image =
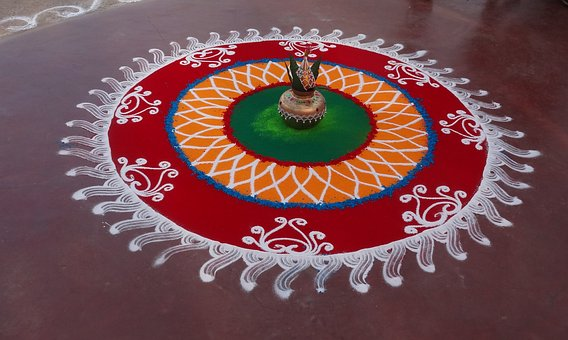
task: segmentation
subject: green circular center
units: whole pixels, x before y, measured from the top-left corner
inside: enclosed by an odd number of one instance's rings
[[[345,156],[353,152],[366,143],[374,125],[365,108],[352,100],[340,94],[324,89],[318,89],[326,99],[327,113],[316,127],[304,130],[298,130],[286,125],[278,112],[278,105],[279,97],[290,87],[286,86],[278,86],[259,91],[247,96],[234,105],[230,118],[230,129],[234,138],[244,147],[258,155],[284,162],[305,163],[327,163]]]

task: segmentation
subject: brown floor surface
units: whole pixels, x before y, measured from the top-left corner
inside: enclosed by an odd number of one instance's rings
[[[568,337],[567,208],[566,174],[568,142],[566,101],[568,97],[568,8],[556,0],[418,1],[310,1],[230,1],[149,0],[68,20],[56,25],[10,36],[0,41],[0,202],[3,208],[0,217],[0,339],[435,339],[559,339]],[[311,273],[304,273],[292,284],[296,291],[288,301],[279,300],[270,289],[275,272],[264,273],[256,290],[247,294],[239,287],[240,264],[224,269],[213,283],[201,283],[197,271],[208,256],[205,252],[193,252],[173,258],[157,270],[150,266],[161,246],[149,246],[136,254],[126,250],[133,233],[111,236],[102,226],[117,216],[95,216],[90,211],[96,200],[72,201],[70,196],[75,190],[99,182],[93,179],[65,177],[66,170],[85,163],[78,158],[59,156],[60,138],[76,132],[64,125],[69,120],[89,117],[74,105],[91,100],[88,90],[102,87],[99,78],[120,76],[119,65],[130,65],[131,57],[147,55],[148,48],[168,49],[170,40],[182,42],[188,34],[206,40],[209,31],[225,32],[255,27],[266,33],[273,25],[287,31],[296,25],[307,29],[318,26],[323,34],[339,27],[348,37],[358,33],[405,44],[409,51],[426,48],[439,65],[454,67],[454,75],[472,78],[469,88],[490,90],[490,98],[504,105],[500,112],[515,118],[507,127],[527,132],[524,139],[514,142],[517,147],[538,149],[544,155],[531,161],[536,173],[514,176],[531,184],[533,189],[514,192],[526,203],[519,207],[499,206],[500,212],[515,224],[512,229],[497,228],[482,219],[482,228],[494,245],[485,248],[463,237],[464,248],[470,254],[466,262],[455,261],[444,250],[435,252],[436,273],[423,273],[409,255],[402,268],[404,286],[394,289],[383,282],[378,266],[370,273],[371,292],[361,295],[349,289],[347,270],[342,270],[330,280],[327,294],[315,294]]]
[[[20,18],[23,17],[32,22],[35,16],[35,24],[39,27],[56,23],[65,20],[61,15],[71,14],[76,15],[84,15],[110,7],[118,6],[143,0],[0,0],[0,37],[12,34],[16,34],[23,31],[16,30],[14,31],[7,28],[20,29],[29,23]],[[14,17],[20,17],[19,20],[14,20]]]

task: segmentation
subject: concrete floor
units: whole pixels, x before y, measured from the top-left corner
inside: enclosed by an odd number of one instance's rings
[[[128,3],[138,2],[143,0],[0,0],[0,37],[30,29],[29,25],[36,27],[41,27],[59,22],[69,17],[73,17],[91,13],[95,11],[109,8]]]
[[[566,102],[568,95],[568,8],[556,0],[418,1],[389,0],[348,2],[312,1],[230,1],[149,0],[70,19],[56,25],[12,35],[0,40],[0,201],[3,208],[0,217],[0,338],[5,339],[430,339],[560,339],[568,337],[567,208],[567,180],[568,124]],[[66,170],[85,163],[77,158],[58,156],[61,138],[74,133],[64,123],[72,119],[88,119],[87,113],[74,107],[78,103],[92,100],[87,91],[101,87],[101,77],[120,77],[119,66],[130,65],[133,57],[146,55],[149,48],[169,49],[169,41],[183,42],[188,34],[206,40],[209,31],[225,32],[253,27],[266,33],[273,25],[287,32],[294,26],[319,28],[323,34],[339,27],[348,37],[362,32],[372,39],[380,37],[390,43],[403,42],[409,51],[427,49],[440,66],[455,68],[454,75],[471,78],[469,88],[490,90],[490,99],[502,103],[501,113],[515,118],[506,127],[526,132],[526,137],[513,143],[520,148],[541,150],[543,156],[531,161],[536,173],[515,176],[534,188],[515,192],[525,203],[519,207],[498,206],[501,213],[515,224],[512,229],[497,228],[482,219],[482,228],[493,244],[485,248],[464,237],[463,245],[469,260],[459,263],[444,252],[435,252],[436,273],[422,272],[409,256],[401,270],[406,282],[398,289],[384,284],[378,268],[370,273],[371,292],[363,295],[353,292],[347,283],[348,271],[342,270],[331,279],[326,294],[314,293],[311,273],[302,274],[294,283],[295,293],[286,302],[277,298],[271,290],[274,273],[262,275],[257,290],[246,294],[239,285],[240,265],[223,269],[213,283],[202,283],[196,273],[209,254],[197,251],[175,257],[157,270],[150,265],[161,247],[150,246],[134,254],[126,248],[133,234],[109,235],[103,223],[112,223],[116,216],[96,216],[90,212],[97,200],[73,201],[70,195],[78,189],[99,182],[93,179],[65,177]]]

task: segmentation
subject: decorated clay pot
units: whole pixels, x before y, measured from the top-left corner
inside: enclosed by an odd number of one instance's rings
[[[289,89],[282,94],[279,101],[278,111],[286,124],[291,127],[297,129],[305,129],[310,128],[319,123],[324,116],[326,111],[326,105],[324,96],[319,91],[315,90],[304,92]]]

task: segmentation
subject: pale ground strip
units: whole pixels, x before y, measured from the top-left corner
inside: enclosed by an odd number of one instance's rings
[[[126,3],[138,2],[142,0],[0,0],[0,37],[14,33],[28,30],[48,24],[56,23],[65,19],[89,13],[93,11]]]

